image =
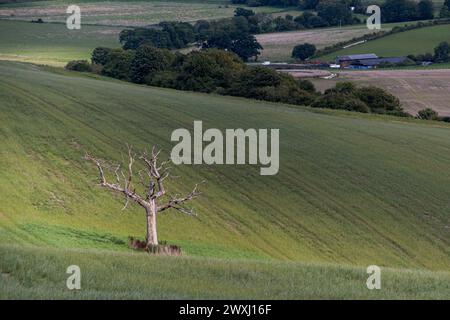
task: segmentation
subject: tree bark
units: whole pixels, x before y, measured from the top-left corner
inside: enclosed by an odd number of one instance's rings
[[[150,206],[146,209],[147,231],[147,246],[154,245],[158,245],[157,233],[156,224],[156,214],[157,208],[155,199],[150,201]]]

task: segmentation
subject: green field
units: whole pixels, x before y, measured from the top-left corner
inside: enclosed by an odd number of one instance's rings
[[[264,49],[258,59],[263,60],[287,62],[292,62],[296,60],[291,57],[293,48],[298,44],[309,43],[314,44],[318,49],[322,49],[326,47],[340,42],[344,42],[363,35],[375,32],[367,28],[365,24],[359,24],[350,26],[327,28],[319,28],[295,31],[262,34],[256,35],[258,41]],[[399,23],[387,23],[382,25],[382,31],[388,31],[397,26],[403,26],[411,24],[415,24],[418,22],[403,22]],[[327,55],[327,59],[334,59],[334,54]]]
[[[175,268],[167,284],[149,282],[141,287],[138,275],[131,280],[126,296],[173,297],[284,297],[276,285],[263,289],[268,277],[290,284],[294,278],[301,284],[286,293],[286,297],[374,297],[351,282],[367,276],[364,268],[371,264],[392,268],[450,272],[450,221],[448,199],[450,192],[450,126],[396,118],[314,110],[237,98],[191,93],[147,87],[20,63],[0,62],[0,134],[2,138],[0,165],[0,240],[2,244],[0,268],[7,289],[2,296],[60,295],[68,298],[68,293],[53,291],[61,276],[51,268],[62,268],[74,255],[84,265],[94,264],[96,278],[87,282],[95,288],[84,297],[111,296],[124,285],[123,279],[101,288],[102,269],[107,263],[95,264],[104,253],[115,269],[140,268],[150,273],[157,272],[150,261],[157,261]],[[204,128],[280,128],[280,172],[275,176],[260,176],[258,166],[177,166],[172,172],[181,178],[170,181],[168,186],[171,193],[185,193],[197,182],[206,180],[203,197],[192,203],[199,216],[191,217],[172,212],[159,216],[159,235],[162,240],[181,245],[187,258],[150,258],[144,254],[130,255],[126,242],[128,235],[144,237],[144,215],[137,207],[122,212],[123,201],[96,186],[96,170],[82,160],[85,149],[105,158],[120,161],[125,142],[139,148],[157,143],[167,155],[173,144],[169,141],[172,130],[180,127],[191,128],[194,120],[203,120]],[[450,297],[448,273],[422,272],[409,273],[396,269],[392,274],[392,291],[386,290],[378,297]],[[195,288],[180,282],[182,264],[202,264],[209,276]],[[327,283],[316,282],[324,273],[329,280],[337,276],[337,291],[330,291]],[[229,289],[235,280],[242,282],[239,271],[246,280],[243,291]],[[274,261],[296,261],[302,264],[283,263]],[[38,263],[47,256],[49,263]]]
[[[90,24],[112,26],[144,26],[157,23],[161,21],[183,21],[194,22],[198,20],[207,20],[224,18],[233,16],[237,5],[232,5],[228,0],[211,0],[213,1],[193,0],[163,1],[100,1],[96,0],[86,1],[77,2],[81,10],[81,21],[82,25]],[[0,18],[7,19],[31,21],[40,18],[47,22],[56,22],[65,23],[68,16],[66,12],[67,7],[75,3],[68,0],[61,1],[43,1],[0,5]],[[257,12],[271,13],[290,12],[288,8],[262,7],[251,8]]]
[[[90,26],[83,26],[81,30],[68,30],[65,25],[52,23],[38,24],[21,21],[12,21],[0,20],[0,60],[16,60],[49,65],[64,66],[69,60],[89,59],[94,48],[99,46],[112,47],[119,47],[118,35],[122,28],[118,27]]]
[[[326,55],[320,57],[321,60],[334,60],[335,57],[341,55],[368,53],[374,53],[381,57],[402,56],[406,56],[410,54],[414,54],[433,53],[436,46],[441,42],[445,41],[450,42],[450,25],[440,25],[438,26],[427,27],[395,34],[348,48]]]
[[[450,295],[450,273],[389,269],[382,269],[382,290],[368,290],[365,285],[368,274],[364,268],[285,262],[260,262],[248,260],[235,260],[209,259],[194,257],[149,257],[144,254],[122,253],[108,251],[47,249],[32,247],[25,248],[0,246],[0,299],[50,299],[54,298],[69,299],[239,299],[244,297],[248,299],[428,299],[448,299]],[[66,268],[75,263],[81,268],[81,290],[69,291],[66,286]]]

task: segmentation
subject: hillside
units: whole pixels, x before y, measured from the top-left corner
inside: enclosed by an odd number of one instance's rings
[[[172,130],[180,127],[191,128],[194,120],[203,120],[205,128],[280,128],[280,173],[275,176],[260,176],[258,166],[180,166],[173,169],[180,178],[169,182],[170,192],[186,192],[195,183],[205,179],[208,183],[202,187],[204,194],[194,205],[199,215],[191,218],[172,211],[159,217],[160,238],[182,246],[187,255],[240,258],[291,260],[366,266],[370,264],[397,267],[449,270],[450,254],[450,223],[448,196],[450,192],[450,126],[411,121],[402,123],[401,119],[334,112],[313,112],[307,109],[236,98],[206,95],[139,86],[121,82],[87,77],[61,71],[53,72],[31,65],[0,61],[1,156],[0,161],[0,242],[7,244],[33,245],[67,248],[93,248],[125,251],[127,235],[144,236],[144,215],[136,208],[121,212],[123,202],[96,186],[96,170],[81,159],[85,149],[107,159],[119,159],[126,142],[138,148],[156,144],[168,153],[172,145],[169,140]]]

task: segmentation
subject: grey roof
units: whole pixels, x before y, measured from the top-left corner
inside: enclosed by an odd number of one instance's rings
[[[375,59],[379,57],[375,54],[354,54],[356,55],[352,55],[338,56],[336,59],[339,61],[358,60],[371,59]]]
[[[407,59],[404,57],[393,57],[389,58],[382,58],[370,59],[366,59],[355,61],[355,65],[356,64],[367,66],[373,66],[377,65],[381,63],[386,63],[397,64],[405,61]]]

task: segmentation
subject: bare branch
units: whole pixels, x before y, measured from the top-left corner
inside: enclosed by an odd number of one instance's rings
[[[190,215],[194,214],[193,210],[183,207],[184,203],[191,200],[196,198],[197,197],[201,194],[198,190],[198,184],[196,184],[193,190],[184,197],[182,198],[174,198],[170,199],[168,203],[162,206],[158,206],[157,211],[157,212],[161,212],[172,208],[184,213]]]
[[[100,181],[101,186],[113,191],[124,194],[128,202],[128,198],[134,201],[142,206],[148,206],[148,203],[133,191],[127,189],[120,186],[120,178],[118,184],[108,183],[105,176],[103,167],[101,163],[102,161],[93,157],[88,154],[87,153],[84,157],[85,160],[93,162],[97,167],[99,171]],[[116,181],[118,178],[118,171],[117,166],[115,171],[116,175]]]

